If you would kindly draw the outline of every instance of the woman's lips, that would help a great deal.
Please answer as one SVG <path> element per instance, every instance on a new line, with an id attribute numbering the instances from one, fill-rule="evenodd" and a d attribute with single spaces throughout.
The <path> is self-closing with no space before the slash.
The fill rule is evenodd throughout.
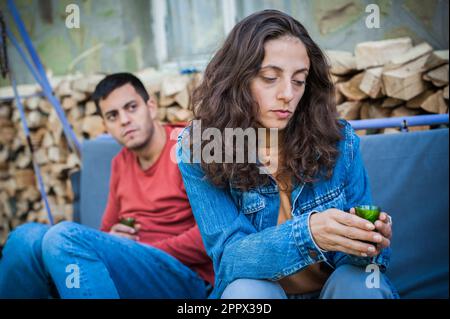
<path id="1" fill-rule="evenodd" d="M 285 119 L 289 117 L 293 113 L 287 110 L 273 110 L 272 112 L 276 114 L 277 117 L 281 119 Z"/>

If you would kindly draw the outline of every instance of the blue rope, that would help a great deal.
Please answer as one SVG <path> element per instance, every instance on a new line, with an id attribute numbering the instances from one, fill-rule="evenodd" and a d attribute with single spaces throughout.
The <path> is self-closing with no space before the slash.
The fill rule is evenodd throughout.
<path id="1" fill-rule="evenodd" d="M 46 75 L 45 70 L 33 45 L 29 37 L 24 25 L 16 8 L 13 0 L 8 0 L 8 7 L 15 22 L 19 32 L 32 59 L 34 66 L 29 62 L 24 51 L 22 49 L 12 33 L 6 27 L 7 34 L 10 39 L 34 77 L 41 87 L 48 100 L 53 106 L 61 122 L 65 136 L 71 148 L 81 155 L 81 146 L 69 123 L 68 122 L 64 112 L 59 102 L 53 94 L 51 86 Z"/>
<path id="2" fill-rule="evenodd" d="M 44 203 L 47 213 L 48 219 L 51 225 L 54 225 L 54 222 L 47 196 L 41 174 L 40 169 L 35 160 L 34 150 L 31 142 L 30 133 L 29 127 L 28 127 L 25 115 L 24 108 L 22 104 L 17 90 L 16 83 L 11 73 L 10 74 L 10 79 L 13 89 L 17 106 L 20 116 L 21 121 L 32 157 L 33 168 L 37 178 L 39 190 L 41 194 L 41 198 L 43 199 Z"/>

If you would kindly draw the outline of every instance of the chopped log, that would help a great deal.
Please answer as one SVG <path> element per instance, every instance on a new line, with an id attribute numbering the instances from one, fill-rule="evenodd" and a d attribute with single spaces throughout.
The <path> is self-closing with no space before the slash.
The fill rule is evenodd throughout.
<path id="1" fill-rule="evenodd" d="M 408 127 L 408 129 L 409 132 L 422 131 L 430 130 L 432 128 L 429 126 L 412 126 Z"/>
<path id="2" fill-rule="evenodd" d="M 432 52 L 432 48 L 428 43 L 424 42 L 410 49 L 406 52 L 397 56 L 394 56 L 384 67 L 385 70 L 394 69 L 399 67 L 405 64 L 415 60 L 419 58 L 429 54 Z"/>
<path id="3" fill-rule="evenodd" d="M 427 58 L 428 57 L 424 56 L 397 69 L 387 71 L 383 73 L 383 85 L 388 96 L 404 100 L 409 100 L 426 90 L 426 86 L 422 78 L 422 73 L 424 64 Z"/>
<path id="4" fill-rule="evenodd" d="M 31 132 L 30 137 L 31 143 L 34 149 L 38 149 L 41 145 L 46 132 L 46 129 L 44 128 L 39 128 L 39 129 L 33 132 Z"/>
<path id="5" fill-rule="evenodd" d="M 41 127 L 44 126 L 47 120 L 47 116 L 46 116 L 39 111 L 33 111 L 29 113 L 28 112 L 27 121 L 28 127 L 31 129 L 36 129 Z"/>
<path id="6" fill-rule="evenodd" d="M 67 151 L 66 149 L 55 146 L 51 146 L 53 147 L 48 148 L 48 151 L 47 155 L 50 162 L 59 163 L 65 162 L 67 159 Z"/>
<path id="7" fill-rule="evenodd" d="M 177 106 L 173 107 L 171 107 L 167 108 L 167 118 L 170 123 L 185 122 L 190 120 L 194 117 L 191 111 L 182 108 Z"/>
<path id="8" fill-rule="evenodd" d="M 88 97 L 88 95 L 82 92 L 78 91 L 72 91 L 72 94 L 71 92 L 70 97 L 76 101 L 77 103 L 85 101 Z"/>
<path id="9" fill-rule="evenodd" d="M 48 126 L 51 133 L 53 137 L 53 140 L 55 144 L 59 144 L 60 141 L 63 133 L 63 129 L 58 117 L 58 116 L 55 110 L 52 110 L 48 118 Z"/>
<path id="10" fill-rule="evenodd" d="M 443 90 L 439 90 L 430 96 L 422 103 L 421 108 L 430 113 L 443 114 L 447 113 L 448 109 L 443 96 Z"/>
<path id="11" fill-rule="evenodd" d="M 188 110 L 190 98 L 187 88 L 186 88 L 182 90 L 182 91 L 175 95 L 175 102 L 183 108 Z"/>
<path id="12" fill-rule="evenodd" d="M 34 97 L 30 97 L 25 100 L 25 105 L 28 110 L 36 110 L 38 107 L 41 100 L 41 97 L 37 96 L 32 96 Z"/>
<path id="13" fill-rule="evenodd" d="M 90 116 L 83 119 L 82 129 L 83 133 L 84 133 L 88 134 L 90 138 L 92 138 L 105 132 L 105 129 L 103 120 L 101 116 L 96 115 L 94 116 Z"/>
<path id="14" fill-rule="evenodd" d="M 106 76 L 98 74 L 92 74 L 94 75 L 90 75 L 87 77 L 83 77 L 72 81 L 71 86 L 72 90 L 78 91 L 80 92 L 92 94 L 95 90 L 95 88 L 100 81 Z"/>
<path id="15" fill-rule="evenodd" d="M 41 148 L 34 152 L 34 156 L 35 160 L 38 165 L 42 165 L 48 163 L 49 159 L 48 158 L 46 149 L 42 148 Z"/>
<path id="16" fill-rule="evenodd" d="M 334 84 L 341 83 L 339 82 L 344 82 L 349 80 L 349 77 L 347 76 L 341 76 L 333 74 L 331 74 L 331 79 L 333 83 Z"/>
<path id="17" fill-rule="evenodd" d="M 73 91 L 71 87 L 71 81 L 67 80 L 64 80 L 60 82 L 55 89 L 56 96 L 57 95 L 61 97 L 63 96 L 67 96 L 71 95 Z"/>
<path id="18" fill-rule="evenodd" d="M 168 107 L 175 103 L 175 96 L 161 96 L 159 100 L 159 106 L 162 107 Z"/>
<path id="19" fill-rule="evenodd" d="M 355 57 L 351 52 L 343 51 L 332 50 L 328 50 L 324 52 L 328 58 L 328 60 L 330 67 L 330 72 L 335 75 L 343 75 L 347 74 L 352 73 L 356 70 L 356 61 Z"/>
<path id="20" fill-rule="evenodd" d="M 383 118 L 390 117 L 392 110 L 393 109 L 387 108 L 382 108 L 380 102 L 370 101 L 366 101 L 361 105 L 360 116 L 361 119 L 366 119 Z"/>
<path id="21" fill-rule="evenodd" d="M 67 97 L 63 98 L 62 102 L 62 106 L 65 111 L 68 111 L 77 106 L 77 100 L 76 100 L 70 96 L 71 97 Z"/>
<path id="22" fill-rule="evenodd" d="M 161 87 L 161 96 L 172 96 L 180 92 L 185 89 L 188 83 L 189 79 L 187 76 L 172 76 L 170 77 L 165 77 L 162 82 Z"/>
<path id="23" fill-rule="evenodd" d="M 339 114 L 340 117 L 346 120 L 354 120 L 359 119 L 360 116 L 361 102 L 357 101 L 347 101 L 347 102 L 340 104 L 337 106 L 337 110 Z"/>
<path id="24" fill-rule="evenodd" d="M 406 107 L 414 109 L 419 109 L 425 100 L 430 96 L 434 94 L 434 91 L 430 90 L 427 90 L 410 100 L 406 102 Z"/>
<path id="25" fill-rule="evenodd" d="M 94 101 L 88 101 L 85 105 L 85 115 L 89 116 L 90 115 L 99 115 L 101 114 L 97 114 L 97 109 L 96 105 Z"/>
<path id="26" fill-rule="evenodd" d="M 336 105 L 342 104 L 345 100 L 345 96 L 335 87 L 335 91 L 334 89 L 335 95 L 335 101 Z"/>
<path id="27" fill-rule="evenodd" d="M 44 148 L 48 148 L 54 145 L 55 143 L 52 133 L 49 131 L 47 131 L 44 135 L 44 136 L 42 140 L 41 147 Z"/>
<path id="28" fill-rule="evenodd" d="M 365 93 L 369 96 L 374 99 L 378 98 L 382 96 L 381 85 L 382 87 L 382 80 L 381 76 L 382 76 L 383 67 L 376 67 L 374 68 L 370 68 L 365 71 L 360 84 L 359 87 L 360 90 Z"/>
<path id="29" fill-rule="evenodd" d="M 28 187 L 23 191 L 22 192 L 18 198 L 21 200 L 27 200 L 30 202 L 34 202 L 40 200 L 40 193 L 36 187 L 35 185 Z"/>
<path id="30" fill-rule="evenodd" d="M 77 105 L 71 109 L 70 110 L 67 116 L 69 123 L 74 123 L 84 117 L 84 112 L 82 107 Z"/>
<path id="31" fill-rule="evenodd" d="M 31 166 L 32 160 L 31 153 L 27 150 L 25 151 L 20 153 L 15 162 L 16 166 L 17 167 L 23 169 L 27 168 Z"/>
<path id="32" fill-rule="evenodd" d="M 16 134 L 16 129 L 12 126 L 2 126 L 4 125 L 0 126 L 0 144 L 3 145 L 8 145 L 12 143 Z"/>
<path id="33" fill-rule="evenodd" d="M 365 68 L 380 66 L 384 65 L 395 57 L 403 54 L 407 52 L 412 46 L 412 40 L 409 38 L 397 38 L 399 39 L 394 39 L 378 41 L 373 41 L 360 43 L 356 45 L 355 51 L 356 65 L 358 70 L 367 69 Z"/>
<path id="34" fill-rule="evenodd" d="M 38 107 L 40 111 L 47 115 L 49 115 L 53 108 L 52 104 L 47 100 L 45 99 L 41 99 Z"/>
<path id="35" fill-rule="evenodd" d="M 448 65 L 449 61 L 449 50 L 440 50 L 436 51 L 433 51 L 428 58 L 427 61 L 424 66 L 425 70 L 428 70 L 433 69 L 447 63 Z"/>
<path id="36" fill-rule="evenodd" d="M 11 117 L 12 113 L 12 107 L 11 109 L 10 105 L 4 104 L 0 104 L 0 118 L 9 119 Z"/>
<path id="37" fill-rule="evenodd" d="M 162 107 L 158 107 L 157 112 L 157 117 L 159 121 L 165 121 L 167 112 L 167 108 Z"/>
<path id="38" fill-rule="evenodd" d="M 382 102 L 381 107 L 386 108 L 393 108 L 399 106 L 405 102 L 403 100 L 390 97 L 389 97 L 385 99 L 384 98 L 383 104 Z"/>
<path id="39" fill-rule="evenodd" d="M 416 109 L 411 109 L 404 106 L 401 106 L 394 109 L 391 114 L 391 117 L 399 117 L 414 116 L 420 114 L 420 110 Z"/>
<path id="40" fill-rule="evenodd" d="M 72 168 L 77 168 L 81 167 L 81 162 L 78 156 L 74 153 L 70 153 L 67 159 L 67 163 L 66 164 L 69 168 L 74 169 Z"/>
<path id="41" fill-rule="evenodd" d="M 443 93 L 443 95 L 444 99 L 448 100 L 449 98 L 449 87 L 448 85 L 444 88 Z"/>
<path id="42" fill-rule="evenodd" d="M 450 65 L 446 64 L 430 71 L 423 75 L 424 80 L 430 81 L 437 87 L 443 87 L 447 85 L 448 85 L 449 75 L 449 66 Z"/>
<path id="43" fill-rule="evenodd" d="M 34 186 L 35 184 L 35 178 L 34 171 L 31 169 L 23 169 L 19 170 L 16 170 L 15 173 L 16 189 L 18 190 L 22 190 L 28 187 Z"/>
<path id="44" fill-rule="evenodd" d="M 400 133 L 400 129 L 398 128 L 385 128 L 381 130 L 381 133 L 384 134 L 393 134 Z"/>
<path id="45" fill-rule="evenodd" d="M 347 82 L 339 83 L 336 85 L 340 92 L 350 100 L 357 101 L 367 98 L 367 94 L 360 90 L 359 87 L 361 83 L 364 73 L 359 73 L 353 77 L 348 81 Z"/>

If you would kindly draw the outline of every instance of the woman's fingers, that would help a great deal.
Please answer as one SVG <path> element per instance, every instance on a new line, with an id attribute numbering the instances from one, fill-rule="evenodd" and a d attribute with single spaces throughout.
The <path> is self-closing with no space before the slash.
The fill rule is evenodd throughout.
<path id="1" fill-rule="evenodd" d="M 357 228 L 344 225 L 338 225 L 337 228 L 338 234 L 344 237 L 355 240 L 366 241 L 373 242 L 374 244 L 381 243 L 382 243 L 383 239 L 383 238 L 379 233 L 372 231 L 368 231 Z"/>
<path id="2" fill-rule="evenodd" d="M 339 251 L 357 256 L 367 257 L 370 256 L 374 256 L 377 254 L 377 250 L 375 246 L 370 244 L 365 243 L 357 240 L 353 240 L 342 236 L 337 236 L 333 239 L 336 244 L 335 251 Z"/>
<path id="3" fill-rule="evenodd" d="M 393 238 L 392 237 L 392 225 L 390 222 L 391 219 L 389 217 L 386 213 L 382 212 L 380 215 L 379 220 L 376 221 L 375 224 L 377 230 L 385 237 L 389 239 Z"/>
<path id="4" fill-rule="evenodd" d="M 353 214 L 338 210 L 335 210 L 334 213 L 335 220 L 341 224 L 362 229 L 364 230 L 368 230 L 370 231 L 375 229 L 375 225 L 364 219 L 360 217 Z"/>

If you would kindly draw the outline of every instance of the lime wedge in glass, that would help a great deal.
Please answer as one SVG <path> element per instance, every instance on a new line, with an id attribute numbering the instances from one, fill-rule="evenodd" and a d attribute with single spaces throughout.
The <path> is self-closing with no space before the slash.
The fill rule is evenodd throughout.
<path id="1" fill-rule="evenodd" d="M 378 220 L 380 212 L 381 211 L 380 207 L 371 205 L 361 205 L 355 207 L 356 215 L 369 221 L 373 223 L 377 220 Z"/>
<path id="2" fill-rule="evenodd" d="M 135 218 L 129 217 L 127 218 L 122 218 L 120 221 L 120 223 L 130 227 L 134 228 L 135 224 Z"/>

